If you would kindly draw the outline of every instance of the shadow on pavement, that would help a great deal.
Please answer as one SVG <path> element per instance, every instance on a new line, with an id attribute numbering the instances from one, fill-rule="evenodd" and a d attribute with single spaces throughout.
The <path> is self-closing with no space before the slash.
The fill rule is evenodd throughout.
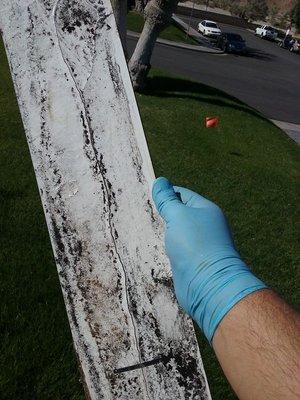
<path id="1" fill-rule="evenodd" d="M 278 57 L 273 54 L 268 53 L 262 50 L 259 50 L 254 48 L 248 47 L 247 49 L 247 53 L 243 56 L 253 58 L 265 61 L 272 61 Z"/>
<path id="2" fill-rule="evenodd" d="M 236 98 L 225 93 L 213 87 L 205 85 L 200 83 L 178 78 L 167 77 L 163 76 L 156 76 L 147 78 L 147 86 L 141 93 L 159 97 L 189 99 L 197 100 L 200 102 L 204 101 L 211 104 L 235 109 L 255 116 L 264 120 L 267 119 L 257 111 L 248 106 Z"/>

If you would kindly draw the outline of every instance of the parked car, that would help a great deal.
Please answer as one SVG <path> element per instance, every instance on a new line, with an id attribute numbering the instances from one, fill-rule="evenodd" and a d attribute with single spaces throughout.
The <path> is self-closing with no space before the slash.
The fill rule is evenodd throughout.
<path id="1" fill-rule="evenodd" d="M 296 39 L 291 36 L 288 36 L 283 39 L 283 40 L 279 42 L 279 46 L 290 51 L 291 52 L 295 52 L 300 53 L 300 45 L 299 40 Z"/>
<path id="2" fill-rule="evenodd" d="M 247 50 L 246 47 L 246 43 L 244 39 L 238 34 L 234 33 L 222 33 L 217 42 L 217 46 L 224 51 L 230 53 L 238 53 L 245 54 Z"/>
<path id="3" fill-rule="evenodd" d="M 289 50 L 292 52 L 300 53 L 300 41 L 296 39 L 295 38 L 292 44 L 292 45 Z"/>
<path id="4" fill-rule="evenodd" d="M 266 25 L 262 25 L 261 27 L 256 28 L 255 34 L 263 38 L 276 41 L 278 34 L 274 28 L 270 26 Z"/>
<path id="5" fill-rule="evenodd" d="M 217 37 L 221 35 L 221 30 L 217 24 L 215 22 L 207 20 L 202 20 L 198 25 L 198 31 L 204 35 L 204 36 Z"/>

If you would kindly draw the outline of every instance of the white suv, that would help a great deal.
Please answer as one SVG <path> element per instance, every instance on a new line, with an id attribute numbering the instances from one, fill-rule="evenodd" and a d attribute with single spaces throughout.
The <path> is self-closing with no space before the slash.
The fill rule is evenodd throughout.
<path id="1" fill-rule="evenodd" d="M 278 35 L 274 28 L 271 28 L 273 27 L 267 25 L 263 25 L 263 26 L 256 28 L 255 35 L 257 35 L 261 37 L 262 38 L 273 40 L 276 40 Z"/>
<path id="2" fill-rule="evenodd" d="M 215 22 L 207 20 L 203 20 L 205 21 L 201 21 L 198 25 L 198 31 L 201 33 L 205 36 L 207 36 L 216 37 L 221 35 L 221 31 L 219 27 Z"/>

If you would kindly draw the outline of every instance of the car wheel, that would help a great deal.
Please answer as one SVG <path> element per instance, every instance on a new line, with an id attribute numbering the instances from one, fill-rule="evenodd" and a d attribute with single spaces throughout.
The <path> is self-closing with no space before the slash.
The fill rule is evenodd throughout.
<path id="1" fill-rule="evenodd" d="M 262 33 L 261 32 L 260 36 L 263 40 L 264 37 L 264 34 Z"/>

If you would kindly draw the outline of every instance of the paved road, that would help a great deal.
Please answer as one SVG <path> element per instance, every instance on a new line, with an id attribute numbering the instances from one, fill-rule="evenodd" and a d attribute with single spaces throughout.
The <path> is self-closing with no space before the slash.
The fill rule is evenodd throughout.
<path id="1" fill-rule="evenodd" d="M 278 47 L 275 43 L 269 42 L 256 37 L 250 32 L 244 29 L 221 25 L 221 30 L 240 33 L 246 40 L 249 50 L 249 56 L 227 55 L 212 55 L 183 49 L 179 49 L 161 44 L 157 44 L 154 50 L 152 61 L 153 66 L 165 69 L 175 74 L 185 76 L 225 91 L 243 101 L 272 119 L 293 123 L 300 124 L 300 55 L 291 53 Z M 135 43 L 135 39 L 128 39 L 129 50 L 132 50 Z M 196 27 L 198 20 L 192 18 L 192 26 Z M 186 17 L 181 18 L 187 21 Z"/>

